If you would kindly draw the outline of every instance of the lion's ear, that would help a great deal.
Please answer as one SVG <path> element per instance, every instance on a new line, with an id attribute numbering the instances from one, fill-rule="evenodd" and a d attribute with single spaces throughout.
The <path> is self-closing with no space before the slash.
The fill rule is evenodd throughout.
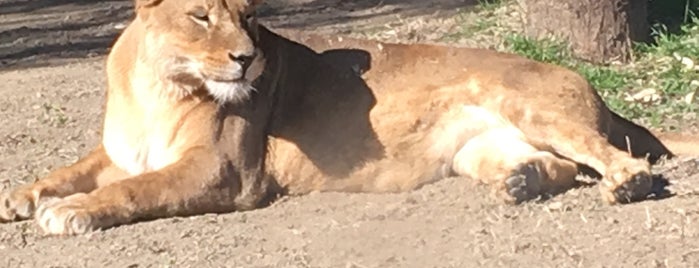
<path id="1" fill-rule="evenodd" d="M 149 7 L 154 6 L 158 4 L 164 0 L 135 0 L 135 1 L 134 5 L 136 10 L 137 10 L 144 7 Z"/>

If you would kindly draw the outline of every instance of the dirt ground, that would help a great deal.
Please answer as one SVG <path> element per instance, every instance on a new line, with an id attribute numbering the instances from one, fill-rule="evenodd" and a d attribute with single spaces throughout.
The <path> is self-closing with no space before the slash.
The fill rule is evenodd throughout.
<path id="1" fill-rule="evenodd" d="M 655 167 L 670 183 L 658 178 L 657 198 L 625 206 L 608 206 L 600 202 L 597 187 L 582 187 L 547 200 L 515 206 L 504 205 L 492 197 L 487 189 L 464 178 L 450 178 L 409 193 L 376 195 L 323 193 L 299 197 L 286 197 L 267 208 L 249 212 L 166 219 L 128 225 L 78 237 L 46 237 L 39 234 L 31 221 L 0 225 L 0 267 L 387 267 L 432 267 L 515 266 L 536 265 L 542 267 L 699 267 L 699 160 L 683 159 Z M 0 0 L 0 135 L 0 190 L 37 179 L 54 168 L 74 161 L 98 142 L 105 83 L 104 56 L 122 24 L 131 16 L 131 1 L 53 0 Z M 434 21 L 454 15 L 457 7 L 470 6 L 470 1 L 450 0 L 432 1 L 410 0 L 270 0 L 260 13 L 268 25 L 334 33 L 347 33 L 354 28 L 389 25 L 393 22 L 414 19 Z M 435 31 L 427 25 L 423 32 L 426 36 Z"/>

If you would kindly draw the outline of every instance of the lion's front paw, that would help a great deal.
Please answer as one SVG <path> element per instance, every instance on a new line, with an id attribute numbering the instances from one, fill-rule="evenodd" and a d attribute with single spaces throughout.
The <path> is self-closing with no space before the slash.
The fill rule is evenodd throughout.
<path id="1" fill-rule="evenodd" d="M 76 194 L 62 199 L 57 198 L 47 201 L 40 205 L 36 212 L 35 218 L 39 226 L 46 234 L 59 235 L 69 235 L 82 234 L 96 230 L 100 227 L 91 212 L 86 194 Z"/>
<path id="2" fill-rule="evenodd" d="M 650 192 L 652 187 L 652 177 L 650 171 L 650 166 L 647 161 L 640 159 L 628 159 L 615 162 L 609 168 L 600 185 L 603 200 L 610 204 L 635 202 L 646 198 Z"/>
<path id="3" fill-rule="evenodd" d="M 32 193 L 29 186 L 23 186 L 16 189 L 4 191 L 5 192 L 0 193 L 0 222 L 13 221 L 26 219 L 31 217 L 34 211 L 35 206 Z"/>
<path id="4" fill-rule="evenodd" d="M 521 203 L 521 202 L 533 199 L 539 196 L 541 192 L 542 174 L 541 168 L 534 161 L 529 163 L 525 163 L 518 166 L 505 181 L 505 188 L 509 196 L 515 204 Z"/>

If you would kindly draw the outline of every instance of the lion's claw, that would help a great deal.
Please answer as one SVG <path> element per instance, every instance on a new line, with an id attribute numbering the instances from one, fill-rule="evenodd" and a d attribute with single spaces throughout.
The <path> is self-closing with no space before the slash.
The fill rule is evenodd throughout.
<path id="1" fill-rule="evenodd" d="M 85 194 L 78 194 L 62 199 L 55 199 L 45 202 L 37 209 L 35 217 L 38 225 L 46 234 L 59 235 L 69 235 L 82 234 L 94 231 L 99 228 L 94 219 L 88 210 L 87 204 L 84 200 L 86 196 Z"/>
<path id="2" fill-rule="evenodd" d="M 30 218 L 34 211 L 35 207 L 33 199 L 27 188 L 21 188 L 14 190 L 10 190 L 0 193 L 0 222 L 21 220 Z"/>

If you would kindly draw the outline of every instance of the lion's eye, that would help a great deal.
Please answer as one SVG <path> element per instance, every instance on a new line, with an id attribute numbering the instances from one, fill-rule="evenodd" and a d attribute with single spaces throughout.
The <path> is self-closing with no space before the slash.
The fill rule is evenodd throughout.
<path id="1" fill-rule="evenodd" d="M 208 11 L 203 8 L 198 8 L 188 12 L 189 16 L 197 22 L 200 23 L 208 24 L 209 20 Z"/>

